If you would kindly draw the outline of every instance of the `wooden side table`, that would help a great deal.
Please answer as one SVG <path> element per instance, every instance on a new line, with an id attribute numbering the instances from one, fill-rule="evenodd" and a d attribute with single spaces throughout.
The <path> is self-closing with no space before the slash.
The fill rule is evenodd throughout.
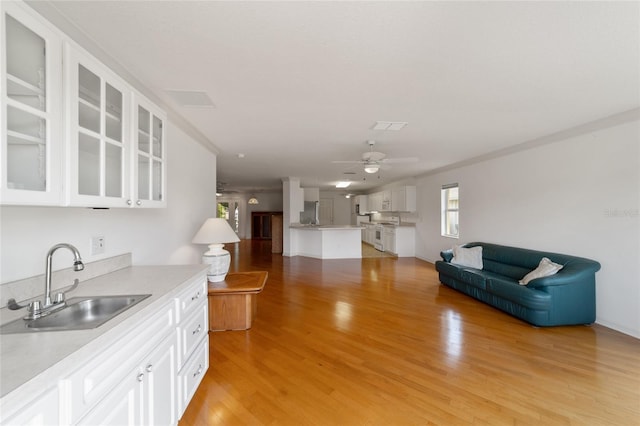
<path id="1" fill-rule="evenodd" d="M 251 328 L 253 318 L 257 311 L 257 294 L 262 291 L 266 282 L 268 275 L 267 271 L 255 271 L 251 272 L 243 272 L 229 273 L 224 281 L 216 283 L 208 282 L 209 319 L 209 331 L 235 330 L 245 330 Z"/>

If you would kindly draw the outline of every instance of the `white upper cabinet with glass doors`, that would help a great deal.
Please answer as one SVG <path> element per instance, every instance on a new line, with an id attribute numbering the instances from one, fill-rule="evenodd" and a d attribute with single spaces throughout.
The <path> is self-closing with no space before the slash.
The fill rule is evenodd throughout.
<path id="1" fill-rule="evenodd" d="M 166 184 L 166 151 L 164 133 L 165 114 L 150 102 L 140 95 L 134 93 L 134 131 L 135 149 L 132 157 L 133 173 L 133 184 L 132 192 L 136 207 L 166 207 L 166 196 L 165 192 Z"/>
<path id="2" fill-rule="evenodd" d="M 62 76 L 61 53 L 62 39 L 52 26 L 29 8 L 17 2 L 0 2 L 1 19 L 0 28 L 2 53 L 0 88 L 2 104 L 0 123 L 1 140 L 0 147 L 0 204 L 31 205 L 60 205 L 63 201 L 62 172 L 63 141 L 62 134 Z"/>
<path id="3" fill-rule="evenodd" d="M 65 73 L 67 85 L 68 157 L 68 201 L 70 205 L 101 207 L 125 207 L 132 203 L 130 196 L 130 171 L 129 162 L 131 146 L 130 128 L 130 90 L 124 81 L 106 67 L 77 47 L 65 43 Z"/>

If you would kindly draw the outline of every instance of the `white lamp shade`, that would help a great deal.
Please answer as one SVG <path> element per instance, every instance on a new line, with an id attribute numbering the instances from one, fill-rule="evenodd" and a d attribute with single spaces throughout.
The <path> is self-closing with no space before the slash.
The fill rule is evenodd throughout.
<path id="1" fill-rule="evenodd" d="M 196 244 L 217 244 L 232 243 L 240 241 L 240 240 L 225 218 L 208 218 L 191 241 Z"/>
<path id="2" fill-rule="evenodd" d="M 225 219 L 221 218 L 208 218 L 193 239 L 192 242 L 198 244 L 209 244 L 209 250 L 203 254 L 203 263 L 208 264 L 209 268 L 207 275 L 210 282 L 219 282 L 224 280 L 229 269 L 230 263 L 230 255 L 228 251 L 223 249 L 224 243 L 231 243 L 240 241 L 238 237 Z"/>

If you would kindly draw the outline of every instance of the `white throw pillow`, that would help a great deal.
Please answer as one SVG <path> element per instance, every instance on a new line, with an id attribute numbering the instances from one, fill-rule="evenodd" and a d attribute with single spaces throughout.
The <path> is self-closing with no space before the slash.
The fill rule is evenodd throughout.
<path id="1" fill-rule="evenodd" d="M 553 262 L 549 259 L 544 256 L 536 269 L 530 272 L 523 277 L 519 282 L 520 285 L 527 285 L 530 281 L 534 279 L 553 275 L 563 268 L 563 265 L 558 264 Z"/>
<path id="2" fill-rule="evenodd" d="M 478 246 L 470 248 L 466 248 L 461 246 L 453 246 L 453 257 L 450 264 L 457 264 L 455 265 L 465 266 L 478 269 L 483 269 L 482 252 L 482 246 Z"/>

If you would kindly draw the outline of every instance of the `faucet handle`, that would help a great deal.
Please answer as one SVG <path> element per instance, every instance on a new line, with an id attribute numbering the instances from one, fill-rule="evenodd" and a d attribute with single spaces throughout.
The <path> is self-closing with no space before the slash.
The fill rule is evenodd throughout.
<path id="1" fill-rule="evenodd" d="M 39 312 L 42 308 L 41 301 L 37 300 L 36 301 L 29 303 L 27 310 L 32 313 Z"/>
<path id="2" fill-rule="evenodd" d="M 65 298 L 65 297 L 64 293 L 60 292 L 61 293 L 57 293 L 55 297 L 54 304 L 56 304 L 64 302 Z"/>

